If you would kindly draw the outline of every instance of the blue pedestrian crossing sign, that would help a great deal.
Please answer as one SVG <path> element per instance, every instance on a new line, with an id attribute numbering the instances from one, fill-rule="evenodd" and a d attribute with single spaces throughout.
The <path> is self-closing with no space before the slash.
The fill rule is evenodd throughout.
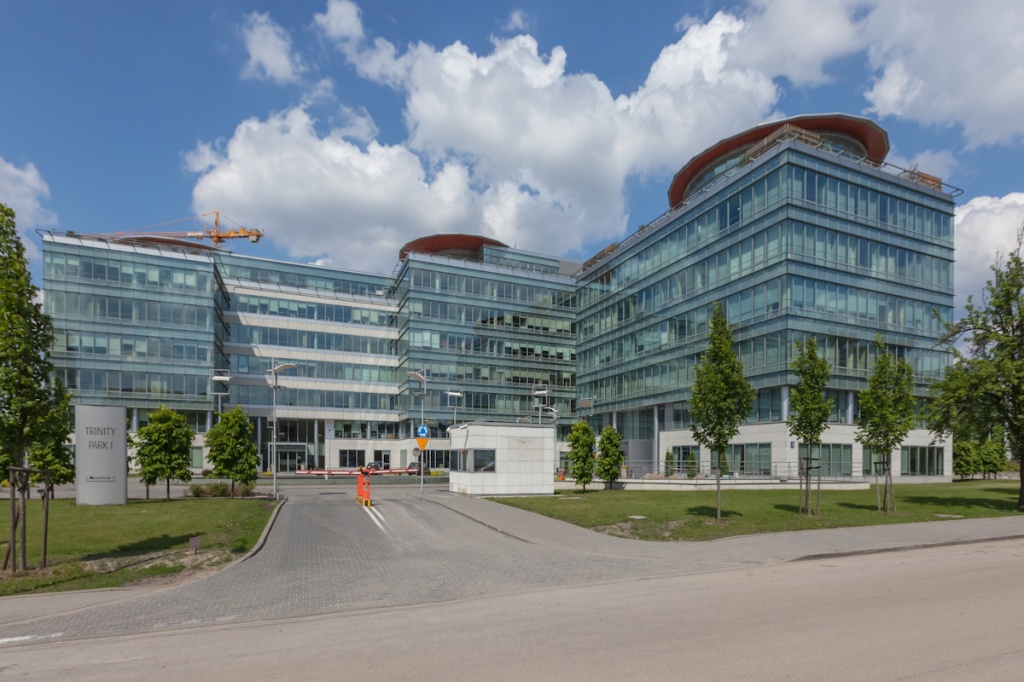
<path id="1" fill-rule="evenodd" d="M 425 438 L 429 437 L 429 432 L 428 428 L 426 424 L 420 424 L 417 428 L 416 434 L 418 438 Z"/>

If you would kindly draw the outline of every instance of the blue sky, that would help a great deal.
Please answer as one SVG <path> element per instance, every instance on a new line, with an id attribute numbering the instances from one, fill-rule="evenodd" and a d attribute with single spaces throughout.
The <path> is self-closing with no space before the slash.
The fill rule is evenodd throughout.
<path id="1" fill-rule="evenodd" d="M 239 252 L 390 273 L 402 243 L 433 232 L 481 233 L 529 250 L 585 258 L 664 212 L 669 179 L 690 157 L 725 136 L 780 116 L 837 111 L 868 116 L 890 131 L 891 163 L 917 167 L 965 190 L 957 202 L 957 299 L 980 290 L 996 251 L 1011 249 L 1024 217 L 1024 12 L 1014 0 L 901 0 L 897 1 L 753 0 L 746 2 L 512 2 L 302 1 L 188 0 L 172 3 L 74 2 L 7 0 L 0 5 L 0 94 L 0 201 L 15 207 L 40 284 L 38 227 L 101 233 L 135 229 L 215 210 L 268 235 L 259 245 L 230 245 Z"/>

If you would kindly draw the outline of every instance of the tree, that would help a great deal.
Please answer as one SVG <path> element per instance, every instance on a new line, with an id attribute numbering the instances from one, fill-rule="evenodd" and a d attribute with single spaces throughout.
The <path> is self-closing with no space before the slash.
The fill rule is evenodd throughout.
<path id="1" fill-rule="evenodd" d="M 1007 461 L 1005 450 L 1002 443 L 994 439 L 990 439 L 980 444 L 978 449 L 979 461 L 979 471 L 983 473 L 985 478 L 995 478 L 995 474 L 1005 470 Z"/>
<path id="2" fill-rule="evenodd" d="M 44 312 L 38 299 L 38 289 L 32 285 L 23 244 L 16 230 L 14 211 L 0 203 L 0 301 L 0 478 L 6 478 L 9 466 L 25 466 L 25 453 L 35 450 L 41 452 L 67 441 L 70 430 L 67 395 L 59 381 L 55 377 L 50 355 L 53 339 L 52 321 Z"/>
<path id="3" fill-rule="evenodd" d="M 611 489 L 620 476 L 623 459 L 621 448 L 622 436 L 613 426 L 607 424 L 602 431 L 597 447 L 598 453 L 596 466 L 598 478 L 604 480 L 607 489 Z"/>
<path id="4" fill-rule="evenodd" d="M 595 436 L 593 430 L 586 421 L 581 420 L 574 424 L 567 439 L 570 447 L 569 453 L 571 469 L 571 474 L 577 485 L 582 485 L 585 493 L 586 486 L 593 480 L 594 468 L 594 459 L 593 454 L 595 442 Z"/>
<path id="5" fill-rule="evenodd" d="M 695 439 L 712 452 L 712 461 L 723 459 L 726 448 L 739 431 L 739 424 L 749 413 L 754 401 L 756 393 L 744 376 L 742 365 L 732 347 L 732 333 L 720 304 L 715 302 L 708 336 L 708 347 L 696 367 L 696 379 L 692 389 L 691 411 L 693 422 L 692 428 Z M 721 463 L 716 469 L 717 504 L 716 519 L 721 520 Z"/>
<path id="6" fill-rule="evenodd" d="M 259 460 L 251 423 L 240 407 L 236 406 L 233 410 L 222 415 L 221 420 L 210 429 L 206 436 L 206 444 L 208 448 L 208 459 L 213 465 L 213 475 L 219 478 L 227 478 L 231 480 L 231 495 L 234 496 L 234 487 L 236 482 L 249 486 L 256 481 Z"/>
<path id="7" fill-rule="evenodd" d="M 1015 459 L 1019 459 L 1024 451 L 1024 259 L 1021 254 L 1024 243 L 1024 226 L 1018 231 L 1016 248 L 1008 257 L 998 256 L 991 268 L 993 277 L 986 283 L 979 304 L 969 297 L 965 306 L 965 314 L 956 324 L 948 324 L 943 340 L 951 344 L 955 362 L 947 369 L 943 377 L 930 387 L 932 399 L 928 414 L 929 426 L 938 436 L 957 435 L 969 428 L 986 435 L 1001 426 L 1006 445 Z M 1024 511 L 1024 477 L 1022 477 L 1017 506 L 1019 511 Z M 952 344 L 963 342 L 962 349 Z"/>
<path id="8" fill-rule="evenodd" d="M 62 384 L 57 380 L 54 387 L 54 409 L 45 416 L 39 426 L 38 437 L 29 447 L 29 461 L 33 469 L 50 469 L 50 485 L 59 485 L 75 482 L 75 467 L 72 448 L 67 444 L 69 425 L 68 415 L 71 397 Z M 44 479 L 40 473 L 32 476 L 32 482 L 38 482 Z M 52 487 L 49 492 L 52 498 L 53 494 Z"/>
<path id="9" fill-rule="evenodd" d="M 961 440 L 954 442 L 953 449 L 953 474 L 962 478 L 972 477 L 981 470 L 981 462 L 978 453 L 978 444 L 973 441 L 965 441 Z"/>
<path id="10" fill-rule="evenodd" d="M 859 394 L 861 415 L 855 439 L 880 457 L 885 474 L 885 491 L 881 505 L 887 512 L 895 513 L 895 503 L 892 486 L 891 457 L 894 450 L 899 447 L 914 424 L 915 399 L 913 395 L 913 372 L 909 364 L 901 358 L 896 358 L 887 351 L 880 335 L 876 336 L 877 358 L 870 376 L 868 388 Z"/>
<path id="11" fill-rule="evenodd" d="M 191 449 L 194 433 L 183 415 L 162 406 L 149 415 L 149 423 L 139 429 L 133 442 L 137 448 L 134 458 L 139 471 L 140 478 L 145 485 L 154 485 L 162 478 L 166 483 L 166 498 L 170 500 L 170 480 L 191 481 Z"/>
<path id="12" fill-rule="evenodd" d="M 790 434 L 796 439 L 806 445 L 806 458 L 800 470 L 802 492 L 801 503 L 803 510 L 810 516 L 810 485 L 811 455 L 814 448 L 821 446 L 821 435 L 827 427 L 828 420 L 833 408 L 833 400 L 825 396 L 825 387 L 831 376 L 831 369 L 823 354 L 819 357 L 815 338 L 811 337 L 806 342 L 796 341 L 796 356 L 790 367 L 798 379 L 790 394 L 790 412 L 787 424 Z M 820 466 L 819 462 L 819 482 L 817 507 L 820 511 Z"/>

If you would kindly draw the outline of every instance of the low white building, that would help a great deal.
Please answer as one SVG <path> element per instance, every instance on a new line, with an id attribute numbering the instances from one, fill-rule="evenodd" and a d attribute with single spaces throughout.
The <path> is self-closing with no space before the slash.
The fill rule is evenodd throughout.
<path id="1" fill-rule="evenodd" d="M 451 428 L 452 465 L 450 475 L 450 492 L 476 496 L 522 495 L 553 494 L 557 459 L 555 431 L 552 425 L 516 424 L 488 422 L 472 422 Z"/>

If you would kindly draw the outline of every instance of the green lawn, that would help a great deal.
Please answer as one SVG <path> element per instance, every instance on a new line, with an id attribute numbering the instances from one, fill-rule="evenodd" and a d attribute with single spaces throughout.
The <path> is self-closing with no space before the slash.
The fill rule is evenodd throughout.
<path id="1" fill-rule="evenodd" d="M 738 535 L 785 531 L 930 521 L 951 517 L 975 518 L 1014 515 L 1019 489 L 1019 481 L 978 480 L 939 484 L 907 484 L 895 486 L 896 516 L 877 511 L 875 488 L 859 491 L 821 491 L 821 516 L 809 517 L 798 514 L 798 491 L 722 489 L 722 523 L 715 522 L 715 492 L 597 490 L 560 492 L 552 497 L 494 498 L 499 502 L 609 534 L 645 540 L 709 540 Z M 631 516 L 647 517 L 635 521 Z"/>
<path id="2" fill-rule="evenodd" d="M 41 499 L 31 499 L 28 504 L 28 562 L 31 570 L 24 574 L 0 573 L 0 596 L 35 591 L 59 591 L 121 586 L 186 570 L 193 570 L 223 563 L 251 549 L 261 535 L 275 503 L 258 499 L 215 499 L 132 500 L 125 506 L 76 506 L 74 499 L 51 500 L 47 570 L 33 570 L 40 562 L 43 513 Z M 9 500 L 2 499 L 0 506 L 0 562 L 7 549 L 10 523 Z M 198 554 L 189 553 L 189 539 L 200 536 L 201 549 Z"/>

